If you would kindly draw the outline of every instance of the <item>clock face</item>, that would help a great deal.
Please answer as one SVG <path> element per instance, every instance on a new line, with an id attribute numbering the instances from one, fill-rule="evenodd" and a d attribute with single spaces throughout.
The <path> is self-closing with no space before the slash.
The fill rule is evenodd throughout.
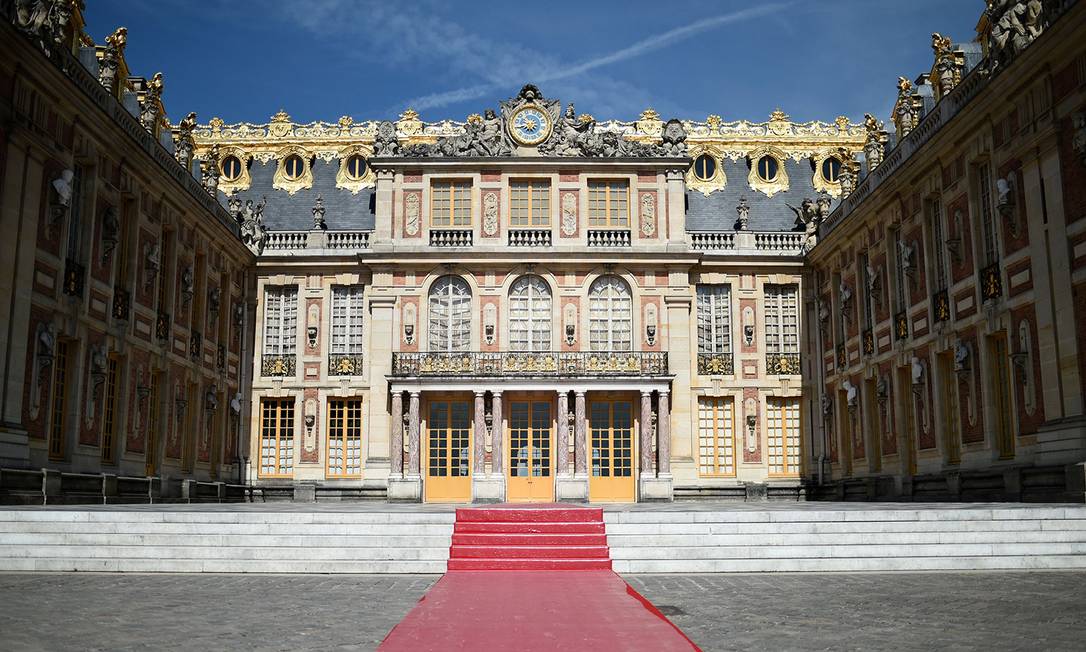
<path id="1" fill-rule="evenodd" d="M 512 117 L 510 124 L 511 135 L 519 144 L 527 146 L 537 145 L 545 140 L 549 135 L 552 127 L 549 115 L 544 111 L 533 105 L 527 105 L 516 111 Z"/>

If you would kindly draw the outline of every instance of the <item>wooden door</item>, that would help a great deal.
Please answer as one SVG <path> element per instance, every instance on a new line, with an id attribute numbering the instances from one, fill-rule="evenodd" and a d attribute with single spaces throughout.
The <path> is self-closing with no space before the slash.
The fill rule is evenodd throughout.
<path id="1" fill-rule="evenodd" d="M 508 405 L 507 458 L 508 479 L 507 494 L 509 502 L 550 502 L 554 499 L 553 482 L 554 457 L 553 452 L 554 412 L 552 402 L 548 399 L 526 397 L 511 399 Z"/>
<path id="2" fill-rule="evenodd" d="M 590 500 L 604 502 L 633 502 L 636 498 L 636 491 L 634 467 L 635 454 L 634 437 L 634 404 L 632 400 L 621 398 L 598 398 L 590 401 L 589 407 L 590 449 Z"/>
<path id="3" fill-rule="evenodd" d="M 472 434 L 473 427 L 472 404 L 469 399 L 447 398 L 434 398 L 427 401 L 425 440 L 425 501 L 430 502 L 469 502 L 471 498 Z"/>

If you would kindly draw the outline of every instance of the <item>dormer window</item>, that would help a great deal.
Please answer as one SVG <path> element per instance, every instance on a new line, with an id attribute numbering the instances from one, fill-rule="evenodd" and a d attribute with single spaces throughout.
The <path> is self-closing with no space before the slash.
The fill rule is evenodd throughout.
<path id="1" fill-rule="evenodd" d="M 352 180 L 356 181 L 361 179 L 365 176 L 367 169 L 367 164 L 365 159 L 360 155 L 354 154 L 347 159 L 345 168 L 347 176 Z"/>
<path id="2" fill-rule="evenodd" d="M 762 181 L 769 182 L 773 182 L 777 179 L 780 165 L 776 158 L 766 155 L 759 158 L 756 163 L 756 171 L 758 176 Z"/>
<path id="3" fill-rule="evenodd" d="M 287 157 L 283 162 L 283 168 L 286 178 L 290 180 L 297 180 L 305 173 L 305 163 L 301 157 L 295 153 Z"/>
<path id="4" fill-rule="evenodd" d="M 823 161 L 821 167 L 821 174 L 824 180 L 828 183 L 838 183 L 842 165 L 840 159 L 834 156 L 830 156 Z"/>
<path id="5" fill-rule="evenodd" d="M 242 173 L 242 164 L 238 156 L 230 155 L 222 159 L 221 166 L 221 172 L 223 179 L 230 182 L 238 180 Z"/>
<path id="6" fill-rule="evenodd" d="M 703 181 L 710 181 L 716 174 L 717 166 L 717 162 L 715 158 L 708 154 L 702 154 L 695 159 L 693 163 L 694 174 L 697 179 Z"/>

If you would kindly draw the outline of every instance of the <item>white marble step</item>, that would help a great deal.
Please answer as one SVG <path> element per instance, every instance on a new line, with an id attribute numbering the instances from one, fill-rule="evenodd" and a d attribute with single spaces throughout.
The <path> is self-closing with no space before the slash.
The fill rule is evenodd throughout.
<path id="1" fill-rule="evenodd" d="M 252 534 L 190 534 L 180 535 L 172 533 L 104 533 L 80 531 L 76 532 L 45 533 L 27 532 L 0 534 L 0 545 L 11 545 L 124 546 L 160 546 L 167 545 L 245 547 L 358 547 L 362 548 L 385 547 L 448 548 L 451 544 L 451 535 L 412 536 L 381 534 L 353 535 L 311 535 L 307 534 L 287 535 Z"/>
<path id="2" fill-rule="evenodd" d="M 7 521 L 26 522 L 34 521 L 57 522 L 134 523 L 210 523 L 235 524 L 453 524 L 455 520 L 454 512 L 414 512 L 410 511 L 368 512 L 284 512 L 260 510 L 236 511 L 159 510 L 135 509 L 111 511 L 107 510 L 43 509 L 24 510 L 0 509 L 0 524 Z"/>
<path id="3" fill-rule="evenodd" d="M 610 547 L 611 559 L 650 560 L 660 559 L 683 560 L 773 559 L 790 558 L 861 558 L 868 557 L 881 558 L 945 556 L 952 557 L 1017 556 L 1048 555 L 1081 555 L 1086 559 L 1086 542 L 1070 543 L 974 543 L 970 544 L 854 545 L 698 546 Z"/>
<path id="4" fill-rule="evenodd" d="M 950 556 L 881 558 L 875 557 L 822 558 L 701 560 L 613 560 L 613 569 L 620 573 L 666 573 L 791 572 L 874 572 L 952 570 L 1086 569 L 1086 555 L 1034 555 L 1030 556 L 1008 556 L 954 557 Z"/>
<path id="5" fill-rule="evenodd" d="M 371 535 L 422 536 L 451 535 L 453 523 L 402 524 L 398 523 L 307 523 L 303 524 L 287 523 L 200 523 L 196 522 L 170 523 L 147 521 L 139 522 L 18 521 L 0 521 L 0 533 L 49 533 L 82 532 L 128 534 L 151 533 L 186 535 L 208 535 L 221 534 L 244 535 Z"/>
<path id="6" fill-rule="evenodd" d="M 446 572 L 446 560 L 370 560 L 348 561 L 292 560 L 229 560 L 161 559 L 54 558 L 0 558 L 0 571 L 73 571 L 98 572 L 185 573 L 354 573 L 437 574 Z"/>
<path id="7" fill-rule="evenodd" d="M 756 534 L 608 534 L 608 545 L 613 548 L 633 547 L 706 546 L 742 546 L 912 544 L 998 543 L 1086 542 L 1086 530 L 1042 531 L 1036 530 L 899 532 Z"/>
<path id="8" fill-rule="evenodd" d="M 956 521 L 945 520 L 909 521 L 854 521 L 800 522 L 712 523 L 708 522 L 660 523 L 608 523 L 605 528 L 609 534 L 658 534 L 663 535 L 760 534 L 833 533 L 922 532 L 1055 530 L 1086 530 L 1086 518 L 1081 519 L 1029 520 L 978 520 Z"/>
<path id="9" fill-rule="evenodd" d="M 753 510 L 717 511 L 604 511 L 604 520 L 608 525 L 622 523 L 768 523 L 807 522 L 845 522 L 866 521 L 881 522 L 904 521 L 966 521 L 977 520 L 986 521 L 1060 519 L 1086 519 L 1086 506 L 1019 507 L 993 508 L 961 507 L 953 505 L 944 507 L 929 507 L 922 509 L 815 509 L 793 510 L 777 509 L 757 511 Z"/>
<path id="10" fill-rule="evenodd" d="M 142 545 L 125 546 L 113 545 L 91 546 L 67 545 L 0 545 L 0 558 L 88 558 L 176 560 L 183 559 L 223 560 L 340 561 L 380 560 L 385 561 L 412 561 L 416 560 L 445 561 L 449 553 L 449 547 L 393 547 L 288 547 L 246 546 L 188 546 L 184 545 L 164 546 Z"/>

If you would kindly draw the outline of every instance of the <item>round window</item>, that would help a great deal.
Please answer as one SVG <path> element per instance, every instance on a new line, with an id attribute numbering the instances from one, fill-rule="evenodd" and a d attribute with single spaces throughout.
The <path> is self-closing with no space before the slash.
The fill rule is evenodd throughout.
<path id="1" fill-rule="evenodd" d="M 758 176 L 764 181 L 771 182 L 777 178 L 779 167 L 778 161 L 772 156 L 767 155 L 761 157 L 757 162 L 756 167 Z"/>
<path id="2" fill-rule="evenodd" d="M 707 181 L 711 179 L 715 176 L 717 164 L 715 158 L 708 154 L 701 154 L 693 161 L 694 174 L 696 178 L 702 181 Z"/>
<path id="3" fill-rule="evenodd" d="M 304 174 L 305 164 L 302 158 L 296 154 L 291 154 L 283 162 L 284 173 L 288 179 L 295 180 L 299 178 Z"/>
<path id="4" fill-rule="evenodd" d="M 358 180 L 365 176 L 367 167 L 366 161 L 360 154 L 354 154 L 349 157 L 346 162 L 346 170 L 347 176 L 354 180 Z"/>
<path id="5" fill-rule="evenodd" d="M 233 155 L 230 155 L 221 160 L 221 168 L 222 176 L 228 181 L 235 181 L 241 176 L 242 164 L 239 158 Z"/>
<path id="6" fill-rule="evenodd" d="M 836 157 L 831 156 L 827 158 L 822 162 L 821 169 L 821 174 L 824 180 L 830 183 L 837 183 L 839 180 L 841 169 L 841 161 Z"/>

